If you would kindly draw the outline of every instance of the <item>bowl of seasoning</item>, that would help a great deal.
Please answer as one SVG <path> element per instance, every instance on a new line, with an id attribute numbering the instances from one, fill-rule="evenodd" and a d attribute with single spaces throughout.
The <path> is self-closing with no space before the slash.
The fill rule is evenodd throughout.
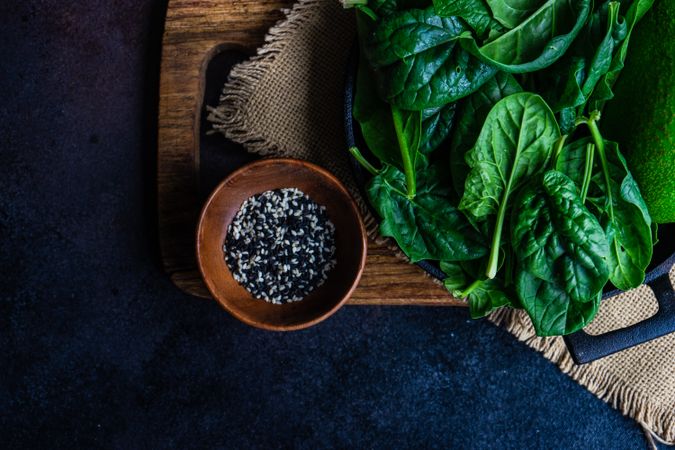
<path id="1" fill-rule="evenodd" d="M 321 167 L 303 161 L 288 159 L 266 159 L 246 165 L 228 176 L 211 194 L 201 213 L 197 234 L 197 260 L 204 280 L 213 297 L 231 314 L 247 324 L 268 330 L 287 331 L 309 327 L 327 318 L 344 304 L 358 284 L 365 264 L 367 237 L 355 202 L 340 181 Z"/>

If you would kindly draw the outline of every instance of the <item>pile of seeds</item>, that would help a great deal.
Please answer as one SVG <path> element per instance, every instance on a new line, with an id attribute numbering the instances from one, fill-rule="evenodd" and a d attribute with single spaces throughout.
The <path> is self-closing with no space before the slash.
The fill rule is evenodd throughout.
<path id="1" fill-rule="evenodd" d="M 325 207 L 317 204 L 301 191 L 293 187 L 269 191 L 253 196 L 244 202 L 228 228 L 224 250 L 227 264 L 236 280 L 256 297 L 277 304 L 302 300 L 307 294 L 325 282 L 329 272 L 335 265 L 335 228 L 328 218 Z"/>

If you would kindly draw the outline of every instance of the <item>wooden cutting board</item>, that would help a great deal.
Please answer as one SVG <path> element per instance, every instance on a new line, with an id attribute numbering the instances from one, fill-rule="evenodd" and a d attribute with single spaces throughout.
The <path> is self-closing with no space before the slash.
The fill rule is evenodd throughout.
<path id="1" fill-rule="evenodd" d="M 204 96 L 206 67 L 214 55 L 226 50 L 234 49 L 250 53 L 263 44 L 265 34 L 269 27 L 284 16 L 281 9 L 291 7 L 293 0 L 169 0 L 163 42 L 160 82 L 157 179 L 159 234 L 163 266 L 177 287 L 189 294 L 202 297 L 210 297 L 197 268 L 195 256 L 195 230 L 199 212 L 202 206 L 200 191 L 200 133 L 202 104 Z M 349 303 L 371 305 L 429 305 L 466 306 L 464 302 L 453 299 L 441 286 L 431 280 L 419 267 L 400 261 L 389 249 L 370 242 L 367 263 L 360 284 Z"/>

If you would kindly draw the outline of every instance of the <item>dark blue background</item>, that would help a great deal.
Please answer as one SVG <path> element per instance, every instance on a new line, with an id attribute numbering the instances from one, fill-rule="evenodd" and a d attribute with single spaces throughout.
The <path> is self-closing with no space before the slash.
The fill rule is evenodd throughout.
<path id="1" fill-rule="evenodd" d="M 364 447 L 561 448 L 644 448 L 640 427 L 580 387 L 549 362 L 488 323 L 470 321 L 463 309 L 346 307 L 321 325 L 302 332 L 279 334 L 259 331 L 238 323 L 214 303 L 186 296 L 173 287 L 158 265 L 152 188 L 158 64 L 164 2 L 148 0 L 86 1 L 0 1 L 0 269 L 0 447 L 137 448 Z"/>

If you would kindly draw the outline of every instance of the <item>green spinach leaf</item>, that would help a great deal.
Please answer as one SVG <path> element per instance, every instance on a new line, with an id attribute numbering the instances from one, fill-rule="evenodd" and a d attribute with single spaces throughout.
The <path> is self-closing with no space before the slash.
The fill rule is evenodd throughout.
<path id="1" fill-rule="evenodd" d="M 382 162 L 402 168 L 401 155 L 398 146 L 397 137 L 391 114 L 391 107 L 378 96 L 373 76 L 367 63 L 361 59 L 358 67 L 353 112 L 353 116 L 358 123 L 365 141 L 371 152 Z"/>
<path id="2" fill-rule="evenodd" d="M 372 179 L 368 187 L 368 197 L 381 218 L 380 231 L 382 235 L 394 238 L 405 254 L 414 262 L 422 260 L 456 261 L 480 258 L 486 254 L 487 250 L 482 242 L 482 238 L 474 231 L 466 219 L 450 202 L 448 197 L 449 189 L 440 183 L 441 176 L 438 167 L 432 166 L 425 170 L 424 176 L 418 178 L 417 194 L 413 200 L 406 195 L 405 175 L 395 167 L 387 166 L 381 173 Z"/>
<path id="3" fill-rule="evenodd" d="M 580 191 L 584 181 L 586 161 L 586 151 L 587 145 L 593 142 L 590 137 L 584 137 L 565 145 L 557 158 L 555 165 L 556 170 L 564 174 L 573 181 Z"/>
<path id="4" fill-rule="evenodd" d="M 602 295 L 598 293 L 591 301 L 582 303 L 571 300 L 567 292 L 558 285 L 538 278 L 526 271 L 519 271 L 516 276 L 516 284 L 520 301 L 532 321 L 533 325 L 538 336 L 557 336 L 571 334 L 581 329 L 590 323 L 597 314 Z"/>
<path id="5" fill-rule="evenodd" d="M 559 171 L 547 171 L 540 182 L 536 181 L 525 188 L 516 200 L 512 224 L 511 239 L 520 270 L 526 271 L 541 279 L 562 286 L 573 301 L 580 302 L 590 301 L 605 285 L 609 276 L 607 264 L 609 248 L 605 232 L 595 216 L 583 205 L 574 182 Z"/>
<path id="6" fill-rule="evenodd" d="M 422 136 L 419 150 L 423 155 L 428 155 L 438 148 L 445 140 L 452 131 L 457 109 L 457 103 L 451 103 L 442 107 L 426 109 L 421 111 L 422 123 Z"/>
<path id="7" fill-rule="evenodd" d="M 509 29 L 515 28 L 545 3 L 545 0 L 486 0 L 496 20 L 500 22 L 504 26 Z"/>
<path id="8" fill-rule="evenodd" d="M 531 72 L 550 66 L 564 54 L 583 26 L 589 16 L 591 0 L 547 0 L 541 7 L 512 29 L 481 46 L 476 41 L 470 33 L 464 32 L 461 36 L 462 46 L 474 55 L 506 72 L 518 73 Z"/>
<path id="9" fill-rule="evenodd" d="M 506 292 L 499 281 L 494 279 L 480 281 L 468 293 L 467 298 L 469 305 L 471 319 L 476 319 L 481 318 L 502 307 L 507 306 L 513 306 L 510 296 Z"/>
<path id="10" fill-rule="evenodd" d="M 463 195 L 466 178 L 470 170 L 465 160 L 465 155 L 475 144 L 481 129 L 490 110 L 499 100 L 512 94 L 522 91 L 521 87 L 512 75 L 504 72 L 498 72 L 495 77 L 487 82 L 477 91 L 462 101 L 459 110 L 459 119 L 455 126 L 450 143 L 450 166 L 453 185 L 458 195 Z"/>
<path id="11" fill-rule="evenodd" d="M 493 216 L 494 220 L 492 246 L 487 271 L 488 278 L 494 278 L 496 274 L 503 227 L 511 201 L 511 196 L 531 177 L 543 171 L 550 159 L 553 147 L 560 138 L 560 133 L 553 114 L 541 97 L 530 93 L 516 93 L 501 100 L 494 106 L 488 115 L 475 145 L 466 155 L 466 161 L 471 169 L 466 180 L 464 193 L 459 205 L 460 209 L 476 221 L 483 221 Z"/>
<path id="12" fill-rule="evenodd" d="M 607 261 L 609 257 L 609 247 L 604 230 L 594 215 L 583 205 L 573 181 L 559 171 L 547 171 L 541 180 L 536 180 L 525 187 L 516 200 L 511 232 L 511 241 L 517 259 L 516 288 L 520 301 L 530 316 L 539 335 L 552 335 L 565 334 L 575 331 L 588 323 L 597 310 L 596 302 L 609 277 Z"/>
<path id="13" fill-rule="evenodd" d="M 620 4 L 614 0 L 603 3 L 592 15 L 587 23 L 577 37 L 567 54 L 549 68 L 536 74 L 536 84 L 541 87 L 542 95 L 549 103 L 554 112 L 570 109 L 574 111 L 575 119 L 577 114 L 572 108 L 578 108 L 578 113 L 582 113 L 598 82 L 609 70 L 615 48 L 626 37 L 626 24 L 619 14 Z"/>
<path id="14" fill-rule="evenodd" d="M 454 16 L 462 18 L 477 34 L 480 37 L 484 37 L 491 29 L 500 29 L 499 23 L 494 20 L 489 10 L 482 0 L 434 0 L 433 2 L 436 14 L 442 17 L 449 17 Z"/>
<path id="15" fill-rule="evenodd" d="M 607 261 L 610 272 L 609 279 L 618 289 L 625 290 L 637 287 L 644 281 L 645 273 L 653 254 L 653 244 L 652 221 L 645 202 L 641 195 L 638 185 L 632 176 L 616 142 L 602 140 L 602 148 L 598 148 L 601 162 L 592 166 L 593 176 L 589 176 L 585 148 L 595 140 L 587 136 L 565 147 L 557 161 L 556 168 L 572 179 L 581 192 L 581 197 L 587 191 L 592 209 L 605 230 L 610 250 Z"/>
<path id="16" fill-rule="evenodd" d="M 612 99 L 614 96 L 612 88 L 624 66 L 625 59 L 627 54 L 630 37 L 635 26 L 644 15 L 652 6 L 655 0 L 634 0 L 630 5 L 625 15 L 625 23 L 627 28 L 626 35 L 613 56 L 608 70 L 600 79 L 594 92 L 589 101 L 590 108 L 600 110 L 606 101 Z M 669 39 L 673 37 L 663 37 Z"/>
<path id="17" fill-rule="evenodd" d="M 495 68 L 480 61 L 462 49 L 457 41 L 460 34 L 468 29 L 457 17 L 443 18 L 436 16 L 433 7 L 422 10 L 413 9 L 396 13 L 382 20 L 369 40 L 366 48 L 369 61 L 381 74 L 380 79 L 384 100 L 402 109 L 409 110 L 420 110 L 443 106 L 472 93 L 495 74 Z"/>
<path id="18" fill-rule="evenodd" d="M 513 293 L 505 289 L 501 280 L 485 280 L 480 278 L 484 272 L 485 262 L 481 264 L 466 264 L 478 261 L 469 261 L 467 262 L 440 262 L 440 268 L 445 273 L 444 286 L 455 298 L 466 298 L 469 305 L 470 314 L 471 318 L 476 319 L 484 317 L 493 311 L 504 306 L 515 306 L 511 299 L 515 298 Z M 471 279 L 477 280 L 471 283 Z"/>
<path id="19" fill-rule="evenodd" d="M 619 148 L 617 143 L 605 140 L 606 167 L 612 196 L 607 195 L 606 181 L 600 173 L 592 179 L 595 191 L 592 195 L 604 198 L 612 202 L 602 209 L 599 218 L 606 232 L 609 241 L 610 251 L 608 261 L 610 272 L 610 282 L 623 291 L 640 286 L 644 280 L 646 269 L 650 262 L 653 254 L 652 223 L 646 204 Z"/>

